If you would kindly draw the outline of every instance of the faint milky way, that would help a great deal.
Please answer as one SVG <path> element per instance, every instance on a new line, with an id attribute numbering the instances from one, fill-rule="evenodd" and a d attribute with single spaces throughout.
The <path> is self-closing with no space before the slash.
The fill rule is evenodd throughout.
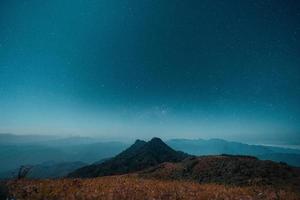
<path id="1" fill-rule="evenodd" d="M 122 138 L 147 138 L 157 135 L 164 138 L 179 137 L 201 138 L 218 137 L 234 140 L 257 142 L 283 142 L 292 143 L 300 140 L 300 37 L 300 3 L 296 0 L 248 0 L 242 1 L 236 0 L 204 1 L 158 0 L 145 1 L 131 0 L 120 1 L 116 0 L 76 0 L 72 1 L 64 0 L 42 1 L 32 0 L 8 1 L 0 1 L 0 132 L 52 134 L 75 134 Z"/>

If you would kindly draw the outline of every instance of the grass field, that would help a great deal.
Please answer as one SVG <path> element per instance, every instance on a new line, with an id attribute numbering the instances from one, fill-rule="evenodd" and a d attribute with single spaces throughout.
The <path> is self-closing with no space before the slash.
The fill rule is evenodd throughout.
<path id="1" fill-rule="evenodd" d="M 206 200 L 221 199 L 247 200 L 254 199 L 269 200 L 273 199 L 292 200 L 300 200 L 300 194 L 287 188 L 274 188 L 270 186 L 258 187 L 259 186 L 243 187 L 238 187 L 213 184 L 200 184 L 191 182 L 175 181 L 167 181 L 143 179 L 132 176 L 111 176 L 109 177 L 105 177 L 90 179 L 70 179 L 48 180 L 12 180 L 7 183 L 10 192 L 15 199 L 38 200 L 56 200 L 60 199 L 81 200 L 98 199 L 113 200 L 137 200 L 146 199 L 157 200 L 161 199 Z"/>

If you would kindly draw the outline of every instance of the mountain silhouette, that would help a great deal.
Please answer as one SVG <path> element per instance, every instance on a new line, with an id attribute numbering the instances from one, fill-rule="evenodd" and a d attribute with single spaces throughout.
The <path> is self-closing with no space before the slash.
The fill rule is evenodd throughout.
<path id="1" fill-rule="evenodd" d="M 147 142 L 140 140 L 136 140 L 134 144 L 116 156 L 100 164 L 94 164 L 80 168 L 69 174 L 68 177 L 76 177 L 85 178 L 102 176 L 117 175 L 129 173 L 138 171 L 160 164 L 164 162 L 179 162 L 188 157 L 188 154 L 174 150 L 167 145 L 159 138 L 153 138 Z"/>

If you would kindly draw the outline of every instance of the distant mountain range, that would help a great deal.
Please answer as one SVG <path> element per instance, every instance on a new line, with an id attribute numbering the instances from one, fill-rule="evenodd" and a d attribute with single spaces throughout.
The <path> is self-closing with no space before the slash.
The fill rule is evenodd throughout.
<path id="1" fill-rule="evenodd" d="M 234 142 L 228 141 L 221 139 L 210 139 L 206 140 L 202 139 L 173 139 L 167 141 L 167 144 L 176 149 L 183 149 L 187 152 L 197 155 L 217 155 L 226 153 L 227 154 L 234 154 L 251 155 L 255 155 L 273 153 L 291 153 L 300 154 L 300 150 L 296 149 L 283 148 L 279 147 L 268 146 L 258 145 L 251 145 L 238 142 Z"/>
<path id="2" fill-rule="evenodd" d="M 77 170 L 68 175 L 72 177 L 86 178 L 102 176 L 114 175 L 125 174 L 138 171 L 149 167 L 157 165 L 164 162 L 178 162 L 182 160 L 188 156 L 186 153 L 180 152 L 174 150 L 164 143 L 161 139 L 157 138 L 153 138 L 148 142 L 138 140 L 132 145 L 127 149 L 116 156 L 100 164 L 95 164 L 84 167 Z"/>
<path id="3" fill-rule="evenodd" d="M 277 147 L 258 145 L 253 145 L 245 144 L 237 142 L 232 142 L 220 139 L 211 139 L 207 140 L 199 139 L 194 140 L 182 139 L 175 139 L 167 141 L 168 145 L 173 148 L 193 155 L 218 155 L 222 154 L 243 155 L 249 155 L 257 157 L 264 160 L 271 160 L 279 162 L 285 162 L 290 165 L 296 166 L 300 166 L 300 150 L 296 149 L 283 148 Z"/>
<path id="4" fill-rule="evenodd" d="M 0 134 L 0 158 L 1 162 L 0 169 L 0 177 L 7 177 L 9 173 L 17 169 L 22 165 L 41 165 L 46 162 L 53 161 L 56 163 L 74 163 L 78 162 L 90 164 L 100 162 L 113 157 L 127 148 L 129 144 L 118 142 L 103 142 L 98 139 L 83 137 L 73 137 L 65 138 L 49 136 L 45 136 L 23 135 L 23 136 L 8 134 Z M 300 166 L 300 150 L 267 146 L 259 145 L 250 145 L 237 142 L 230 142 L 225 140 L 217 139 L 204 140 L 202 139 L 191 140 L 183 139 L 174 139 L 166 141 L 166 144 L 177 151 L 182 151 L 192 155 L 218 155 L 222 154 L 243 155 L 251 155 L 263 159 L 286 163 L 293 166 Z M 143 141 L 138 141 L 138 143 L 143 143 Z"/>
<path id="5" fill-rule="evenodd" d="M 6 134 L 4 135 L 0 134 L 0 158 L 1 162 L 0 169 L 0 174 L 5 172 L 14 170 L 22 165 L 37 165 L 45 162 L 52 161 L 59 163 L 76 162 L 92 163 L 100 160 L 114 156 L 129 146 L 127 144 L 119 142 L 102 142 L 96 139 L 76 137 L 74 138 L 57 138 L 45 136 L 45 138 L 38 135 L 36 139 L 32 136 L 21 136 Z"/>
<path id="6" fill-rule="evenodd" d="M 65 176 L 71 172 L 79 168 L 87 165 L 87 163 L 79 162 L 46 162 L 39 164 L 30 166 L 26 166 L 30 168 L 29 172 L 26 176 L 27 178 L 38 179 L 60 178 Z M 16 178 L 18 175 L 19 168 L 17 168 L 17 169 L 6 172 L 0 173 L 0 177 L 4 179 Z"/>

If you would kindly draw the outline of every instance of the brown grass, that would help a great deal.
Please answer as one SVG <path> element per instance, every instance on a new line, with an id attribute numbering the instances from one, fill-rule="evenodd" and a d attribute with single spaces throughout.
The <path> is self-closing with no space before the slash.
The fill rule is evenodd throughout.
<path id="1" fill-rule="evenodd" d="M 300 200 L 300 194 L 289 190 L 289 188 L 281 189 L 276 189 L 269 186 L 263 187 L 237 187 L 212 184 L 201 184 L 189 182 L 177 181 L 168 181 L 141 179 L 134 176 L 109 176 L 111 177 L 106 177 L 90 179 L 70 179 L 48 180 L 18 180 L 10 181 L 7 183 L 9 190 L 13 197 L 17 199 L 36 200 L 57 200 L 62 199 L 75 200 L 89 200 L 94 199 L 117 200 L 140 200 L 144 199 L 159 200 L 169 199 L 198 200 L 225 200 L 229 199 L 238 200 L 250 200 L 254 199 L 269 200 L 277 199 L 290 200 Z"/>

